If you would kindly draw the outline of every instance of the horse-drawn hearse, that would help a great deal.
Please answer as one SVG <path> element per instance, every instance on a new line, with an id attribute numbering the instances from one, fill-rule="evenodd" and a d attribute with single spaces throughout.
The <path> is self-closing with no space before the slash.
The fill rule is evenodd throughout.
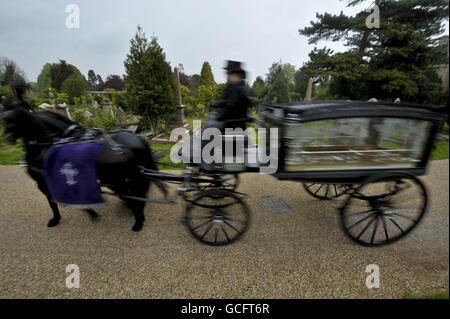
<path id="1" fill-rule="evenodd" d="M 405 236 L 420 222 L 427 208 L 427 189 L 417 177 L 425 174 L 436 137 L 447 117 L 447 107 L 381 102 L 335 101 L 314 101 L 316 102 L 276 105 L 260 105 L 256 127 L 267 128 L 266 141 L 258 140 L 258 144 L 275 140 L 271 133 L 276 131 L 277 167 L 271 174 L 276 179 L 302 183 L 305 190 L 314 197 L 323 200 L 330 200 L 342 196 L 344 200 L 338 209 L 341 225 L 346 235 L 358 244 L 372 246 L 389 244 Z M 54 117 L 37 125 L 32 123 L 42 120 L 45 116 L 6 107 L 3 116 L 6 138 L 12 141 L 18 138 L 23 138 L 27 152 L 28 171 L 38 182 L 40 189 L 48 196 L 54 215 L 48 226 L 58 224 L 60 215 L 42 176 L 43 149 L 48 150 L 64 144 L 83 143 L 100 143 L 104 146 L 97 156 L 98 186 L 112 190 L 111 194 L 120 196 L 135 213 L 136 223 L 132 230 L 141 230 L 143 222 L 143 205 L 147 202 L 170 204 L 174 201 L 148 199 L 146 193 L 150 182 L 156 182 L 164 192 L 164 183 L 176 183 L 180 185 L 177 193 L 187 202 L 184 222 L 193 236 L 201 242 L 210 245 L 225 245 L 233 242 L 246 232 L 250 222 L 250 212 L 242 193 L 238 191 L 239 173 L 260 171 L 267 164 L 249 161 L 250 155 L 258 151 L 258 146 L 246 141 L 243 161 L 237 162 L 226 160 L 215 163 L 193 163 L 181 174 L 174 174 L 158 171 L 151 157 L 147 153 L 148 144 L 142 139 L 122 131 L 105 134 L 90 130 L 83 130 L 67 120 Z M 38 129 L 40 125 L 54 133 L 39 138 L 26 132 L 34 125 Z M 241 138 L 242 134 L 223 134 L 221 138 L 234 141 Z M 254 121 L 250 117 L 232 120 L 242 123 Z M 236 123 L 225 123 L 226 128 Z M 96 212 L 87 209 L 92 216 Z M 54 128 L 49 128 L 51 121 Z"/>

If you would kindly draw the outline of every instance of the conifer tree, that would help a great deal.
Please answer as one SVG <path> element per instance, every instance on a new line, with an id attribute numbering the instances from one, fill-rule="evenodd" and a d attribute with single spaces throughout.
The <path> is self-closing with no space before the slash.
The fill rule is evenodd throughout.
<path id="1" fill-rule="evenodd" d="M 170 64 L 166 61 L 166 57 L 164 51 L 158 43 L 156 37 L 152 37 L 149 43 L 145 34 L 139 25 L 137 31 L 134 37 L 130 42 L 130 50 L 124 63 L 126 73 L 124 77 L 125 81 L 126 98 L 128 107 L 133 113 L 142 116 L 144 123 L 150 125 L 154 135 L 158 133 L 158 125 L 159 121 L 175 111 L 175 83 Z"/>

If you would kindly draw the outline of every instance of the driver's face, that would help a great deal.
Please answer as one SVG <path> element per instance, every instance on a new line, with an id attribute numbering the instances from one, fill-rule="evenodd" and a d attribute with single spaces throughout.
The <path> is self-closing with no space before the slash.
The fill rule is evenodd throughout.
<path id="1" fill-rule="evenodd" d="M 227 74 L 227 79 L 228 83 L 233 84 L 235 84 L 241 81 L 242 79 L 242 77 L 240 75 L 236 74 Z"/>

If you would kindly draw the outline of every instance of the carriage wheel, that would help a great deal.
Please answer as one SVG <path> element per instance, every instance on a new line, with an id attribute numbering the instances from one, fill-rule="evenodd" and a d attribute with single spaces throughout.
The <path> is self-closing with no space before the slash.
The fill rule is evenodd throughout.
<path id="1" fill-rule="evenodd" d="M 330 184 L 308 183 L 303 183 L 305 190 L 312 196 L 318 199 L 323 200 L 328 200 L 336 198 L 342 195 L 349 189 L 353 186 L 352 185 L 342 184 Z"/>
<path id="2" fill-rule="evenodd" d="M 219 189 L 217 188 L 235 191 L 239 184 L 239 178 L 238 174 L 227 174 L 225 175 L 221 175 L 217 177 L 223 182 L 219 183 L 215 183 L 213 182 L 203 183 L 197 184 L 197 189 L 200 191 L 205 191 L 209 189 Z"/>
<path id="3" fill-rule="evenodd" d="M 200 193 L 188 206 L 186 210 L 186 224 L 193 236 L 198 240 L 206 244 L 215 246 L 226 245 L 232 243 L 245 233 L 250 222 L 250 216 L 248 207 L 242 199 L 236 194 L 226 190 L 220 189 L 212 189 Z"/>
<path id="4" fill-rule="evenodd" d="M 422 218 L 426 210 L 427 204 L 427 195 L 425 187 L 417 177 L 404 173 L 396 173 L 394 174 L 384 174 L 370 178 L 358 187 L 347 199 L 340 211 L 341 224 L 347 236 L 357 243 L 366 246 L 379 246 L 389 244 L 407 235 L 419 222 Z"/>

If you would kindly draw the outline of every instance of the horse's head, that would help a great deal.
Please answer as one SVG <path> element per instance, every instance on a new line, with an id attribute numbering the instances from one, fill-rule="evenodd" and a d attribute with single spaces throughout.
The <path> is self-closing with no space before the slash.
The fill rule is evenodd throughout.
<path id="1" fill-rule="evenodd" d="M 4 109 L 0 109 L 0 114 L 3 126 L 4 126 L 4 137 L 6 142 L 10 144 L 15 144 L 19 138 L 24 137 L 29 128 L 30 119 L 31 115 L 29 110 L 19 105 L 16 105 L 8 101 L 6 98 L 2 97 L 1 105 L 2 104 Z"/>

